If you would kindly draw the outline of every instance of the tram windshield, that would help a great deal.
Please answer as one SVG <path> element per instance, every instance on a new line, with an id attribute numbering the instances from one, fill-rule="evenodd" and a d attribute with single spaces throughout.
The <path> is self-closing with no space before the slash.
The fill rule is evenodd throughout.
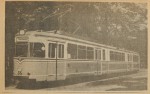
<path id="1" fill-rule="evenodd" d="M 20 42 L 16 43 L 16 44 L 15 48 L 16 46 L 15 50 L 16 48 L 15 55 L 17 57 L 27 57 L 28 53 L 28 43 L 26 42 Z"/>
<path id="2" fill-rule="evenodd" d="M 15 53 L 15 57 L 45 57 L 45 45 L 42 43 L 31 43 L 23 42 L 20 42 L 16 43 L 16 48 L 14 49 L 16 49 Z"/>

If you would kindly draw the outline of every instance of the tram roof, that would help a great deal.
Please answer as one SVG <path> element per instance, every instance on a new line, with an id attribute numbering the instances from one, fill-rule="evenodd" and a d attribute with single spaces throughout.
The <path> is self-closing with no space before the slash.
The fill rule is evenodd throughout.
<path id="1" fill-rule="evenodd" d="M 94 45 L 99 46 L 106 48 L 108 48 L 116 50 L 125 51 L 131 53 L 138 54 L 136 52 L 127 50 L 125 49 L 121 49 L 117 47 L 111 46 L 104 44 L 98 43 L 92 40 L 87 39 L 83 39 L 83 38 L 78 36 L 67 34 L 53 33 L 57 31 L 56 30 L 52 30 L 54 31 L 47 31 L 43 32 L 37 31 L 29 31 L 24 34 L 28 36 L 32 36 L 47 37 L 51 37 L 58 38 L 66 40 L 75 41 L 85 43 Z M 15 35 L 17 36 L 21 34 L 19 34 L 19 33 Z M 56 32 L 60 32 L 62 31 L 58 31 Z"/>

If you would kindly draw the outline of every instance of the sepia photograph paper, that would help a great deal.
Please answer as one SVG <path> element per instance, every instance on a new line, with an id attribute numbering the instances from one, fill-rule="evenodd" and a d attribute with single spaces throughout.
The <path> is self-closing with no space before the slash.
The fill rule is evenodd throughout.
<path id="1" fill-rule="evenodd" d="M 104 94 L 111 93 L 148 94 L 149 88 L 148 81 L 149 77 L 148 73 L 149 69 L 148 62 L 149 51 L 148 30 L 149 25 L 148 24 L 149 0 L 139 1 L 140 0 L 123 1 L 114 1 L 110 0 L 102 1 L 103 0 L 91 1 L 78 0 L 76 1 L 54 1 L 22 1 L 6 0 L 1 2 L 1 31 L 2 40 L 1 45 L 1 86 L 1 93 L 38 93 L 42 94 L 46 93 L 91 93 L 89 94 L 97 93 Z"/>

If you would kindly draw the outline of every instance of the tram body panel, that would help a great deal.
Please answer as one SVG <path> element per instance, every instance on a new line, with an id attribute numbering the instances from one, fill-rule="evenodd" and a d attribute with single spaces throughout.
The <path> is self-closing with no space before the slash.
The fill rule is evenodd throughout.
<path id="1" fill-rule="evenodd" d="M 103 74 L 109 73 L 108 72 L 109 68 L 109 64 L 108 66 L 109 62 L 105 61 L 100 62 L 102 63 L 102 71 L 101 69 L 102 73 Z"/>
<path id="2" fill-rule="evenodd" d="M 109 62 L 109 70 L 114 70 L 117 69 L 115 70 L 122 69 L 127 69 L 127 63 L 125 62 Z"/>
<path id="3" fill-rule="evenodd" d="M 52 61 L 48 61 L 47 68 L 47 72 L 48 78 L 47 76 L 47 81 L 61 80 L 64 80 L 66 77 L 65 68 L 66 70 L 65 65 L 65 61 L 63 60 L 58 60 L 57 62 L 57 66 L 56 64 L 56 60 L 50 60 Z"/>
<path id="4" fill-rule="evenodd" d="M 52 60 L 32 60 L 28 59 L 30 60 L 24 60 L 20 62 L 21 61 L 15 60 L 14 61 L 14 76 L 22 77 L 30 79 L 35 79 L 37 81 L 47 81 L 60 80 L 64 80 L 65 78 L 65 72 L 64 74 L 65 67 L 65 63 L 62 61 L 59 62 L 57 66 L 57 73 L 56 72 L 56 62 Z M 56 74 L 57 74 L 57 78 L 56 79 Z"/>
<path id="5" fill-rule="evenodd" d="M 132 70 L 132 62 L 128 62 L 127 66 L 127 70 L 130 71 Z"/>
<path id="6" fill-rule="evenodd" d="M 66 69 L 66 73 L 68 76 L 72 75 L 76 76 L 74 75 L 82 75 L 80 74 L 87 75 L 96 75 L 97 73 L 97 62 L 95 61 L 90 61 L 92 60 L 86 61 L 88 60 L 84 61 L 82 60 L 78 60 L 74 61 L 70 60 L 67 62 Z"/>
<path id="7" fill-rule="evenodd" d="M 100 75 L 109 73 L 120 72 L 126 72 L 127 70 L 127 63 L 125 62 L 115 62 L 105 61 L 101 61 L 98 63 L 95 61 L 68 61 L 66 69 L 67 70 L 66 72 L 67 76 L 71 76 L 72 75 L 76 76 L 79 75 L 81 76 L 82 73 L 82 76 L 87 75 Z"/>
<path id="8" fill-rule="evenodd" d="M 126 72 L 127 70 L 127 63 L 125 62 L 117 62 L 113 61 L 115 62 L 109 62 L 109 73 L 114 72 Z"/>
<path id="9" fill-rule="evenodd" d="M 139 65 L 140 67 L 139 63 L 135 62 L 133 64 L 133 70 L 139 70 Z"/>
<path id="10" fill-rule="evenodd" d="M 102 62 L 99 60 L 97 60 L 97 75 L 102 75 Z"/>
<path id="11" fill-rule="evenodd" d="M 46 80 L 47 73 L 46 75 L 47 71 L 46 73 L 47 63 L 47 61 L 43 60 L 45 61 L 33 60 L 29 60 L 31 59 L 27 60 L 24 60 L 20 62 L 16 62 L 15 61 L 17 60 L 13 61 L 16 63 L 13 64 L 15 64 L 14 69 L 15 69 L 14 72 L 14 76 L 17 76 L 20 77 L 18 76 L 30 79 L 34 79 L 38 81 Z M 21 74 L 18 73 L 21 72 Z"/>

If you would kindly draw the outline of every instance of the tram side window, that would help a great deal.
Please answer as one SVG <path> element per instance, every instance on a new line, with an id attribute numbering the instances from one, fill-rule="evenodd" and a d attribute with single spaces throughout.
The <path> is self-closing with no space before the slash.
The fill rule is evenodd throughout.
<path id="1" fill-rule="evenodd" d="M 110 60 L 113 61 L 118 61 L 118 57 L 117 52 L 111 51 L 110 52 Z"/>
<path id="2" fill-rule="evenodd" d="M 87 47 L 87 59 L 94 59 L 94 49 L 91 47 Z"/>
<path id="3" fill-rule="evenodd" d="M 125 61 L 125 53 L 122 53 L 122 61 Z"/>
<path id="4" fill-rule="evenodd" d="M 125 54 L 123 53 L 118 52 L 110 51 L 110 60 L 113 61 L 125 61 Z"/>
<path id="5" fill-rule="evenodd" d="M 114 61 L 115 60 L 114 56 L 114 52 L 112 51 L 110 51 L 110 60 Z"/>
<path id="6" fill-rule="evenodd" d="M 101 50 L 95 50 L 95 59 L 97 60 L 101 60 Z"/>
<path id="7" fill-rule="evenodd" d="M 103 50 L 103 60 L 105 60 L 105 50 Z"/>
<path id="8" fill-rule="evenodd" d="M 128 54 L 128 61 L 132 61 L 132 55 L 130 54 Z"/>
<path id="9" fill-rule="evenodd" d="M 95 59 L 97 60 L 98 59 L 97 56 L 97 51 L 99 50 L 95 50 Z"/>
<path id="10" fill-rule="evenodd" d="M 84 46 L 78 45 L 78 59 L 86 59 L 86 46 Z"/>
<path id="11" fill-rule="evenodd" d="M 131 56 L 128 54 L 128 61 L 130 61 L 129 57 Z"/>
<path id="12" fill-rule="evenodd" d="M 102 60 L 101 59 L 101 50 L 98 50 L 98 59 Z"/>
<path id="13" fill-rule="evenodd" d="M 64 58 L 64 45 L 61 44 L 60 43 L 58 48 L 59 50 L 58 49 L 59 53 L 58 57 L 60 58 Z"/>
<path id="14" fill-rule="evenodd" d="M 137 55 L 133 55 L 133 62 L 138 62 L 138 56 Z"/>
<path id="15" fill-rule="evenodd" d="M 119 51 L 117 54 L 118 54 L 118 61 L 122 61 L 122 55 Z"/>
<path id="16" fill-rule="evenodd" d="M 56 52 L 55 54 L 56 49 L 55 51 L 56 47 L 56 44 L 54 43 L 49 43 L 49 51 L 48 56 L 51 58 L 55 58 L 56 54 L 55 56 Z"/>
<path id="17" fill-rule="evenodd" d="M 76 44 L 72 44 L 68 43 L 68 49 L 67 47 L 68 53 L 69 54 L 72 56 L 69 58 L 73 59 L 77 59 L 77 45 Z"/>
<path id="18" fill-rule="evenodd" d="M 45 45 L 42 43 L 30 43 L 30 56 L 33 57 L 45 57 Z"/>

